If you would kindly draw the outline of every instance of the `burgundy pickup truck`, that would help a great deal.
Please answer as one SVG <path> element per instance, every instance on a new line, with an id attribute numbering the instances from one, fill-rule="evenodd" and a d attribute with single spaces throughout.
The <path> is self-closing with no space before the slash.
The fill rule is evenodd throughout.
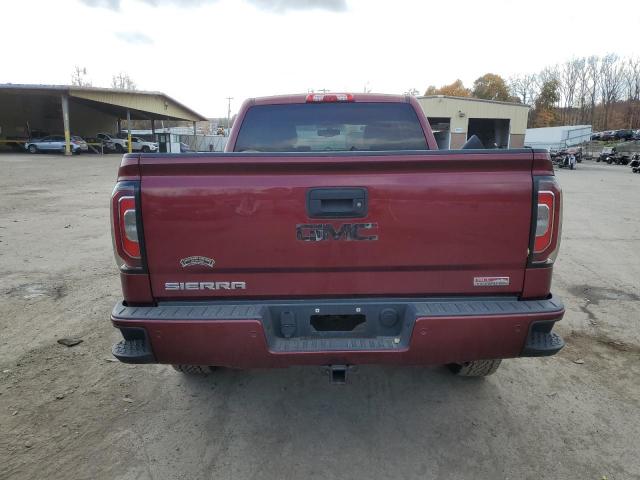
<path id="1" fill-rule="evenodd" d="M 125 338 L 113 347 L 113 354 L 124 363 L 166 363 L 185 373 L 205 373 L 216 367 L 250 368 L 313 365 L 329 366 L 333 380 L 342 381 L 349 366 L 360 364 L 448 365 L 455 374 L 479 376 L 492 374 L 504 358 L 554 355 L 565 343 L 552 329 L 565 312 L 562 303 L 550 293 L 552 270 L 560 242 L 561 194 L 547 151 L 527 149 L 491 150 L 478 149 L 438 150 L 427 119 L 413 97 L 364 94 L 315 94 L 251 99 L 244 104 L 233 127 L 225 153 L 187 154 L 128 154 L 123 157 L 111 202 L 113 237 L 124 297 L 113 309 L 110 320 Z"/>

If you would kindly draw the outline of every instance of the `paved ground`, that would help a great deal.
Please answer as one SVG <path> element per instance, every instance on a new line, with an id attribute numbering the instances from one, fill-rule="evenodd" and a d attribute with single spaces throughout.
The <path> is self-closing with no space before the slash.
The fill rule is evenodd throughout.
<path id="1" fill-rule="evenodd" d="M 109 346 L 119 338 L 108 322 L 108 313 L 121 294 L 112 256 L 107 205 L 119 158 L 0 155 L 0 478 L 18 479 L 248 479 L 352 479 L 370 478 L 463 479 L 640 479 L 639 437 L 640 318 L 640 175 L 632 175 L 628 167 L 584 163 L 575 171 L 558 172 L 566 194 L 562 248 L 553 289 L 565 299 L 568 313 L 559 328 L 569 345 L 557 358 L 507 360 L 495 376 L 483 380 L 453 378 L 442 368 L 361 368 L 347 387 L 331 387 L 318 368 L 297 368 L 275 371 L 228 371 L 203 379 L 187 379 L 163 366 L 130 366 L 111 362 Z M 57 338 L 80 335 L 84 343 L 70 349 L 58 344 Z"/>

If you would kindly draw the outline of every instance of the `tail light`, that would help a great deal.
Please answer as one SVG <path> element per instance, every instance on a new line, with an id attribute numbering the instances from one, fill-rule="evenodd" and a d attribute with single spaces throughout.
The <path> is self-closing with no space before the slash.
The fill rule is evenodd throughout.
<path id="1" fill-rule="evenodd" d="M 354 98 L 353 94 L 341 93 L 335 94 L 309 94 L 306 98 L 306 103 L 324 103 L 347 102 L 353 102 Z"/>
<path id="2" fill-rule="evenodd" d="M 139 183 L 135 181 L 124 181 L 116 183 L 111 200 L 111 222 L 114 251 L 118 267 L 123 270 L 143 270 L 144 266 L 143 258 L 142 237 L 139 202 Z"/>
<path id="3" fill-rule="evenodd" d="M 532 264 L 552 264 L 557 256 L 560 244 L 562 220 L 562 193 L 559 185 L 554 177 L 535 177 L 535 196 L 537 200 L 534 211 L 532 230 L 531 251 L 530 260 Z"/>

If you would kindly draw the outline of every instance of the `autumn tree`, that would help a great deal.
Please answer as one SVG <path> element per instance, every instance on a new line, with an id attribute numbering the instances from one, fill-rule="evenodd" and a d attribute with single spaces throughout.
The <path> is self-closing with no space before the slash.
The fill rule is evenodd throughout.
<path id="1" fill-rule="evenodd" d="M 483 99 L 501 101 L 513 101 L 514 99 L 510 94 L 506 81 L 501 76 L 491 73 L 487 73 L 474 81 L 472 93 L 473 97 Z"/>
<path id="2" fill-rule="evenodd" d="M 478 98 L 491 100 L 520 102 L 534 107 L 529 111 L 529 124 L 536 126 L 591 124 L 594 131 L 613 129 L 640 129 L 640 57 L 622 58 L 612 53 L 602 56 L 591 56 L 571 59 L 562 63 L 548 66 L 536 73 L 524 73 L 511 77 L 507 83 L 500 75 L 488 73 L 478 78 L 469 91 L 460 80 L 440 87 L 429 86 L 424 95 L 440 95 L 464 97 L 472 96 Z"/>
<path id="3" fill-rule="evenodd" d="M 541 85 L 540 92 L 535 102 L 534 106 L 535 110 L 533 118 L 533 127 L 544 127 L 553 125 L 557 120 L 557 115 L 555 107 L 560 98 L 559 89 L 559 81 L 554 78 L 550 78 Z"/>
<path id="4" fill-rule="evenodd" d="M 426 91 L 424 95 L 442 95 L 460 97 L 471 97 L 471 91 L 464 86 L 463 82 L 459 79 L 458 79 L 451 84 L 442 86 L 443 87 L 437 88 L 434 86 L 429 86 Z"/>

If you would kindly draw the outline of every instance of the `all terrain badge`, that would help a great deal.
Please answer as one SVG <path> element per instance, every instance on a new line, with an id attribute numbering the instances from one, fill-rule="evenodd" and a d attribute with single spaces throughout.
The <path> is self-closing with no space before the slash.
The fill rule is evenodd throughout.
<path id="1" fill-rule="evenodd" d="M 478 287 L 497 286 L 510 286 L 510 277 L 474 277 L 474 286 Z"/>
<path id="2" fill-rule="evenodd" d="M 180 265 L 185 268 L 192 266 L 205 266 L 211 268 L 215 265 L 214 259 L 202 256 L 190 256 L 180 260 Z"/>

